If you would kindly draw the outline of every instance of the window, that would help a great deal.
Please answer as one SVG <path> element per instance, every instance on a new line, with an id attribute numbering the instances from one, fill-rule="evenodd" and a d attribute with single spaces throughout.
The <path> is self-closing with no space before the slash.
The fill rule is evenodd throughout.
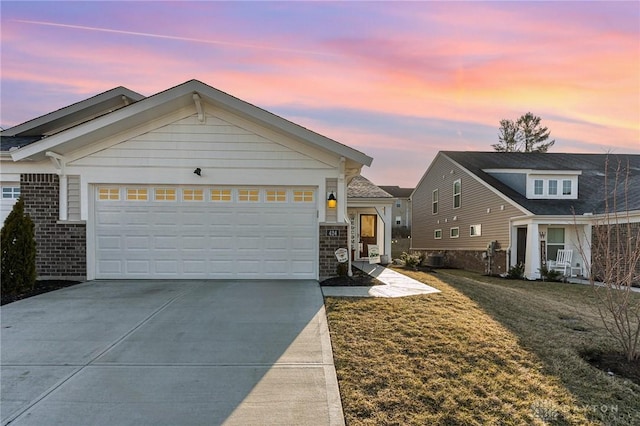
<path id="1" fill-rule="evenodd" d="M 212 189 L 210 192 L 210 197 L 211 201 L 223 202 L 227 202 L 231 201 L 232 196 L 231 195 L 231 189 Z"/>
<path id="2" fill-rule="evenodd" d="M 563 180 L 563 184 L 562 195 L 571 195 L 572 193 L 572 181 L 570 180 Z"/>
<path id="3" fill-rule="evenodd" d="M 2 198 L 5 199 L 18 199 L 20 195 L 20 187 L 3 187 L 2 190 Z"/>
<path id="4" fill-rule="evenodd" d="M 537 180 L 534 180 L 534 195 L 543 195 L 543 180 L 539 179 L 535 179 Z"/>
<path id="5" fill-rule="evenodd" d="M 548 195 L 557 195 L 558 193 L 558 181 L 556 180 L 549 180 L 548 183 Z"/>
<path id="6" fill-rule="evenodd" d="M 98 199 L 103 201 L 107 200 L 114 201 L 120 200 L 120 193 L 119 188 L 105 187 L 100 187 L 98 190 Z"/>
<path id="7" fill-rule="evenodd" d="M 204 190 L 202 189 L 194 189 L 188 188 L 190 189 L 183 189 L 182 193 L 182 197 L 183 201 L 204 201 Z"/>
<path id="8" fill-rule="evenodd" d="M 267 190 L 266 193 L 266 201 L 269 202 L 285 202 L 287 201 L 286 190 Z"/>
<path id="9" fill-rule="evenodd" d="M 155 200 L 158 201 L 175 201 L 176 199 L 176 189 L 172 188 L 156 188 L 155 191 Z"/>
<path id="10" fill-rule="evenodd" d="M 557 250 L 564 249 L 565 235 L 564 228 L 547 228 L 547 259 L 556 261 L 557 256 Z"/>
<path id="11" fill-rule="evenodd" d="M 401 216 L 396 216 L 395 221 L 396 225 L 401 225 L 402 219 L 401 221 Z"/>
<path id="12" fill-rule="evenodd" d="M 259 190 L 257 189 L 242 189 L 238 190 L 238 201 L 243 202 L 255 202 L 259 201 Z"/>
<path id="13" fill-rule="evenodd" d="M 127 200 L 132 201 L 144 201 L 148 200 L 148 190 L 145 188 L 127 188 Z"/>
<path id="14" fill-rule="evenodd" d="M 400 200 L 396 200 L 396 208 L 401 208 L 401 202 Z"/>
<path id="15" fill-rule="evenodd" d="M 454 228 L 450 228 L 450 238 L 458 238 L 459 236 L 459 227 L 452 227 Z"/>
<path id="16" fill-rule="evenodd" d="M 293 201 L 296 202 L 313 202 L 314 200 L 314 196 L 313 198 L 314 192 L 311 190 L 295 190 L 294 193 L 294 197 Z"/>
<path id="17" fill-rule="evenodd" d="M 461 182 L 459 178 L 458 180 L 454 181 L 453 186 L 453 208 L 459 208 L 461 205 Z"/>
<path id="18" fill-rule="evenodd" d="M 473 237 L 477 236 L 481 236 L 481 225 L 479 224 L 475 225 L 471 225 L 470 228 L 470 236 Z"/>
<path id="19" fill-rule="evenodd" d="M 432 191 L 432 214 L 437 214 L 438 212 L 438 200 L 439 196 L 438 189 Z"/>
<path id="20" fill-rule="evenodd" d="M 435 230 L 434 231 L 434 239 L 441 239 L 442 237 L 442 231 L 441 229 L 437 229 Z"/>

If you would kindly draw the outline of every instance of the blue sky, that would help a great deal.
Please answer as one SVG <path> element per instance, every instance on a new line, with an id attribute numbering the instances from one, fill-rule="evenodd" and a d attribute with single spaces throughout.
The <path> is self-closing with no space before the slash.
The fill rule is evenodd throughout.
<path id="1" fill-rule="evenodd" d="M 373 156 L 374 164 L 362 173 L 379 185 L 415 186 L 438 150 L 489 150 L 496 141 L 500 119 L 515 119 L 529 111 L 541 117 L 556 141 L 554 152 L 640 152 L 640 2 L 118 2 L 2 2 L 1 111 L 3 129 L 121 85 L 148 96 L 194 78 Z"/>

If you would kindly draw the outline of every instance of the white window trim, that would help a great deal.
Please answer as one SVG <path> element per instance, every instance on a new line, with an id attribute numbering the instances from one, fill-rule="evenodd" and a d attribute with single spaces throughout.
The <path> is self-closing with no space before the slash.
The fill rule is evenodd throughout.
<path id="1" fill-rule="evenodd" d="M 432 215 L 435 215 L 439 213 L 439 191 L 440 190 L 436 189 L 432 191 Z"/>
<path id="2" fill-rule="evenodd" d="M 434 232 L 434 239 L 438 239 L 436 240 L 442 239 L 442 229 L 435 229 Z M 438 233 L 440 234 L 439 236 L 437 235 Z"/>
<path id="3" fill-rule="evenodd" d="M 476 224 L 474 225 L 470 225 L 469 231 L 470 237 L 477 237 L 482 235 L 481 228 L 482 225 L 480 224 Z M 474 229 L 476 230 L 474 234 Z"/>
<path id="4" fill-rule="evenodd" d="M 450 237 L 451 239 L 455 239 L 459 238 L 459 227 L 453 227 L 451 228 L 450 229 Z M 454 236 L 453 234 L 453 230 L 457 230 L 457 235 Z"/>
<path id="5" fill-rule="evenodd" d="M 453 209 L 457 209 L 461 208 L 461 179 L 458 179 L 453 182 L 452 190 L 453 194 Z M 459 184 L 460 189 L 458 193 L 455 192 L 456 183 Z M 459 202 L 457 208 L 456 205 L 456 196 L 460 197 L 459 198 Z"/>

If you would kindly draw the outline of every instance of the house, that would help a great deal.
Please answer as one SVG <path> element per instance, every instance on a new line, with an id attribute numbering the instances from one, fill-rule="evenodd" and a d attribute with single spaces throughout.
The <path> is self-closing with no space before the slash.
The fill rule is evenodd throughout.
<path id="1" fill-rule="evenodd" d="M 411 234 L 411 202 L 410 198 L 415 188 L 404 188 L 397 186 L 380 186 L 380 188 L 393 196 L 395 200 L 392 210 L 393 226 L 393 231 L 392 231 L 394 238 L 405 237 Z"/>
<path id="2" fill-rule="evenodd" d="M 364 177 L 360 175 L 353 178 L 349 184 L 347 190 L 348 207 L 347 212 L 351 228 L 351 256 L 353 260 L 369 260 L 368 245 L 377 245 L 381 255 L 385 257 L 387 263 L 390 259 L 393 222 L 392 217 L 394 197 Z"/>
<path id="3" fill-rule="evenodd" d="M 505 273 L 510 267 L 520 264 L 524 265 L 525 275 L 531 279 L 540 278 L 540 267 L 556 260 L 558 250 L 572 250 L 571 275 L 589 275 L 580 252 L 591 258 L 590 244 L 593 226 L 600 223 L 607 212 L 606 200 L 611 188 L 612 174 L 619 161 L 625 169 L 629 166 L 628 204 L 617 202 L 617 211 L 636 227 L 640 227 L 640 155 L 620 154 L 512 153 L 440 151 L 423 176 L 412 195 L 413 210 L 412 249 L 440 256 L 448 266 L 492 273 Z M 618 200 L 624 200 L 624 189 L 621 184 L 617 194 Z"/>
<path id="4" fill-rule="evenodd" d="M 257 107 L 194 79 L 146 98 L 122 86 L 1 132 L 1 161 L 2 211 L 7 213 L 17 196 L 23 198 L 26 210 L 34 220 L 37 245 L 37 270 L 39 278 L 96 279 L 180 279 L 184 278 L 283 279 L 321 279 L 334 275 L 337 265 L 334 252 L 337 247 L 350 248 L 349 213 L 347 202 L 347 186 L 373 159 L 356 150 Z M 374 199 L 370 210 L 385 214 Z"/>

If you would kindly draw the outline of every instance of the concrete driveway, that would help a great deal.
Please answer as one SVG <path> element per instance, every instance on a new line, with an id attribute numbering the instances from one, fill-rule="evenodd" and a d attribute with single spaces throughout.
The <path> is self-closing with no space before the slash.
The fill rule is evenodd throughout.
<path id="1" fill-rule="evenodd" d="M 250 425 L 254 424 L 337 425 L 344 424 L 321 290 L 316 281 L 93 281 L 3 306 L 0 310 L 1 330 L 1 424 L 22 425 Z"/>

